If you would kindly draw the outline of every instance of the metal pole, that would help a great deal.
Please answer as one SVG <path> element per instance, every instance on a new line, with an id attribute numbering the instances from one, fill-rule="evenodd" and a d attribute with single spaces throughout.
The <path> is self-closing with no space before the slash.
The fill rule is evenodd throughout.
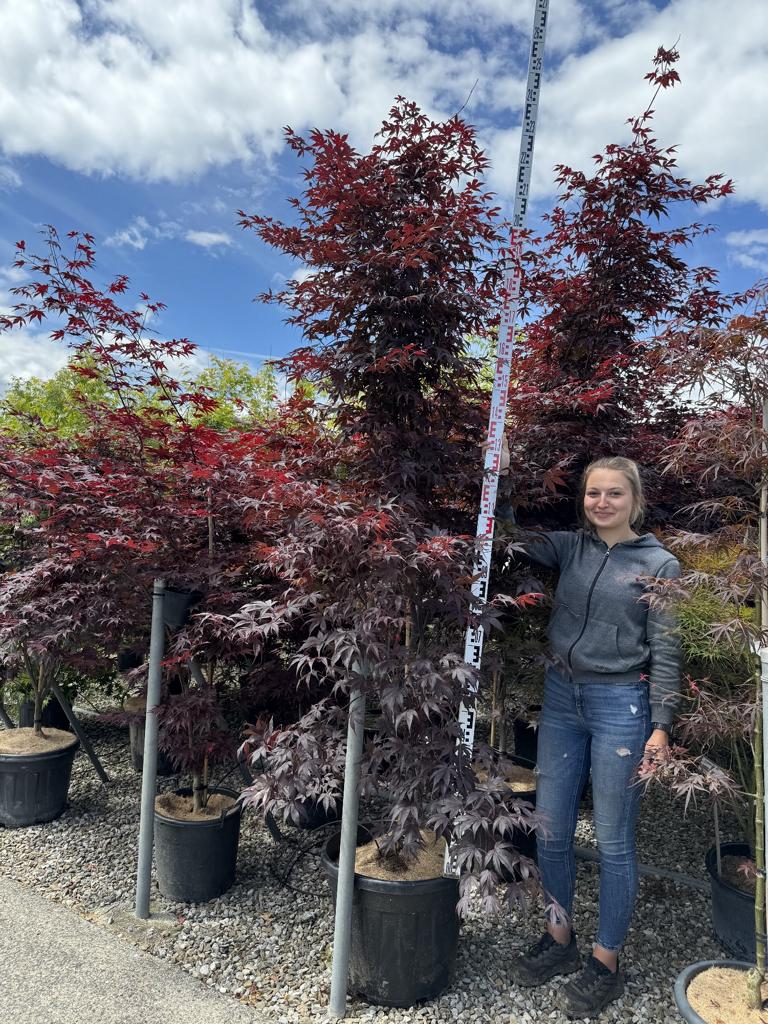
<path id="1" fill-rule="evenodd" d="M 146 704 L 141 805 L 135 915 L 143 919 L 149 918 L 150 892 L 154 826 L 154 804 L 156 792 L 158 723 L 154 710 L 160 702 L 162 671 L 161 667 L 164 651 L 164 632 L 163 601 L 165 589 L 165 581 L 158 579 L 154 581 L 147 698 Z"/>
<path id="2" fill-rule="evenodd" d="M 100 778 L 105 784 L 110 782 L 109 778 L 97 756 L 71 706 L 55 679 L 50 684 L 51 691 L 58 701 L 78 739 Z"/>
<path id="3" fill-rule="evenodd" d="M 357 838 L 359 795 L 359 773 L 363 741 L 365 704 L 365 696 L 358 688 L 351 692 L 349 713 L 342 814 L 342 823 L 337 884 L 330 1006 L 331 1015 L 340 1019 L 345 1017 L 349 959 L 350 955 L 352 911 L 354 890 L 354 867 Z"/>

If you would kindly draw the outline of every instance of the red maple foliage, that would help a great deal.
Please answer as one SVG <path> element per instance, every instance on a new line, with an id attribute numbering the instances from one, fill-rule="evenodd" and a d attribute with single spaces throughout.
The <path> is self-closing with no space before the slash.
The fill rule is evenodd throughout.
<path id="1" fill-rule="evenodd" d="M 537 520 L 559 525 L 572 519 L 571 501 L 580 470 L 592 459 L 613 453 L 635 458 L 647 468 L 653 517 L 662 521 L 674 511 L 676 497 L 656 468 L 670 436 L 674 435 L 690 410 L 679 374 L 666 355 L 674 340 L 684 337 L 691 349 L 704 330 L 722 326 L 729 311 L 750 296 L 720 293 L 714 269 L 688 265 L 683 251 L 713 228 L 698 220 L 685 222 L 693 210 L 732 193 L 734 183 L 718 173 L 696 183 L 679 174 L 674 146 L 664 146 L 653 136 L 653 107 L 660 93 L 680 80 L 674 65 L 679 53 L 660 48 L 654 59 L 654 69 L 646 76 L 657 89 L 644 112 L 628 120 L 630 140 L 607 145 L 594 159 L 596 167 L 592 174 L 558 164 L 555 179 L 561 190 L 557 207 L 544 217 L 546 232 L 530 239 L 523 257 L 524 269 L 521 310 L 526 319 L 513 369 L 508 428 L 512 452 L 511 486 L 517 503 L 523 508 L 535 506 Z"/>

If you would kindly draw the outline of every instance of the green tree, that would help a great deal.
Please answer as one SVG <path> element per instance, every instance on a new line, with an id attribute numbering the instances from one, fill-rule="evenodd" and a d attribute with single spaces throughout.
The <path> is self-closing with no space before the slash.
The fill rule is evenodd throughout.
<path id="1" fill-rule="evenodd" d="M 114 407 L 115 399 L 107 380 L 84 361 L 82 365 L 89 373 L 84 376 L 77 362 L 72 362 L 48 379 L 37 377 L 13 379 L 0 403 L 0 432 L 14 436 L 27 436 L 39 430 L 51 431 L 62 437 L 69 437 L 84 430 L 87 424 L 87 418 L 83 410 L 83 397 L 90 404 L 102 403 Z"/>
<path id="2" fill-rule="evenodd" d="M 217 408 L 203 416 L 206 425 L 222 430 L 247 428 L 254 422 L 264 422 L 275 408 L 278 385 L 276 372 L 270 364 L 254 372 L 244 363 L 213 357 L 210 365 L 188 380 L 194 387 L 203 390 L 218 402 Z"/>
<path id="3" fill-rule="evenodd" d="M 48 379 L 38 377 L 14 378 L 0 403 L 0 431 L 13 436 L 29 436 L 38 432 L 51 432 L 62 438 L 71 437 L 85 430 L 88 424 L 85 408 L 100 404 L 115 410 L 119 399 L 108 378 L 86 360 L 75 360 Z M 210 366 L 184 380 L 189 391 L 201 390 L 219 403 L 212 411 L 198 413 L 197 420 L 217 430 L 244 429 L 254 422 L 263 422 L 275 405 L 278 384 L 275 370 L 269 365 L 254 373 L 246 365 L 214 357 Z M 157 390 L 138 387 L 126 397 L 137 408 L 156 405 L 164 408 Z"/>

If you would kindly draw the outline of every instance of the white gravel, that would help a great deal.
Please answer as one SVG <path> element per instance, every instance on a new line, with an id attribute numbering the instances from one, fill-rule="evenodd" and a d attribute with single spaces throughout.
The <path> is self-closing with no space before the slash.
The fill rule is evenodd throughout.
<path id="1" fill-rule="evenodd" d="M 296 847 L 279 847 L 250 812 L 243 819 L 236 885 L 222 897 L 204 905 L 171 905 L 155 892 L 152 906 L 176 919 L 176 926 L 132 929 L 124 924 L 134 897 L 140 780 L 130 765 L 126 731 L 90 721 L 86 727 L 113 781 L 104 788 L 82 751 L 75 760 L 69 808 L 55 823 L 15 830 L 0 829 L 0 872 L 52 899 L 113 928 L 163 960 L 174 962 L 204 983 L 256 1007 L 277 1024 L 326 1020 L 330 979 L 332 916 L 330 893 L 314 852 L 298 859 L 288 879 L 301 893 L 281 885 L 269 867 L 287 868 Z M 349 1016 L 397 1024 L 413 1022 L 538 1022 L 563 1020 L 552 1004 L 557 982 L 532 991 L 510 986 L 506 964 L 540 933 L 540 921 L 517 914 L 492 922 L 474 913 L 463 924 L 455 982 L 440 999 L 408 1010 L 385 1009 L 354 1001 Z M 623 958 L 628 978 L 625 996 L 601 1015 L 601 1022 L 678 1023 L 671 990 L 678 971 L 688 963 L 721 955 L 712 938 L 708 893 L 654 878 L 642 878 L 637 911 Z M 708 815 L 694 811 L 683 820 L 681 805 L 658 793 L 645 799 L 639 831 L 641 861 L 705 878 L 702 858 L 712 839 Z M 595 865 L 580 861 L 575 925 L 585 950 L 596 928 L 598 871 Z M 594 846 L 591 821 L 582 815 L 576 842 Z M 301 843 L 311 840 L 309 833 L 284 830 Z M 174 780 L 163 779 L 160 787 L 173 788 Z"/>

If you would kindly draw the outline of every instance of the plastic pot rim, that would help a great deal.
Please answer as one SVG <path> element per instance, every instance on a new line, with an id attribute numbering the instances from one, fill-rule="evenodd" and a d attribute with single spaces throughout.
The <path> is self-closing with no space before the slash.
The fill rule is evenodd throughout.
<path id="1" fill-rule="evenodd" d="M 178 819 L 170 816 L 158 810 L 155 805 L 154 811 L 155 821 L 160 820 L 164 825 L 181 829 L 192 828 L 218 828 L 223 826 L 224 822 L 235 816 L 241 816 L 243 807 L 239 793 L 227 787 L 208 787 L 210 793 L 220 794 L 236 798 L 236 802 L 222 815 L 203 820 Z M 188 787 L 180 787 L 171 791 L 176 795 L 188 796 L 192 794 L 192 789 Z M 160 796 L 164 794 L 156 794 Z"/>
<path id="2" fill-rule="evenodd" d="M 677 977 L 674 984 L 674 997 L 678 1010 L 689 1024 L 708 1024 L 691 1007 L 687 997 L 687 990 L 692 980 L 699 974 L 712 967 L 735 968 L 747 971 L 754 965 L 745 961 L 729 959 L 713 960 L 699 961 L 684 968 Z"/>
<path id="3" fill-rule="evenodd" d="M 21 761 L 25 761 L 35 763 L 40 763 L 47 760 L 53 760 L 65 756 L 74 755 L 80 746 L 80 740 L 73 735 L 72 742 L 62 747 L 58 747 L 54 750 L 47 751 L 26 753 L 22 752 L 0 752 L 0 764 L 4 762 L 13 763 Z"/>
<path id="4" fill-rule="evenodd" d="M 448 888 L 458 886 L 458 879 L 442 876 L 430 879 L 416 880 L 399 880 L 377 879 L 355 872 L 354 877 L 355 888 L 365 891 L 391 895 L 404 895 L 408 893 L 428 894 L 434 892 L 439 892 Z M 328 846 L 340 836 L 340 832 L 335 832 L 323 845 L 321 853 L 321 861 L 323 868 L 328 876 L 336 882 L 338 876 L 338 859 L 332 857 L 328 852 Z M 370 833 L 369 829 L 364 824 L 360 828 Z"/>

